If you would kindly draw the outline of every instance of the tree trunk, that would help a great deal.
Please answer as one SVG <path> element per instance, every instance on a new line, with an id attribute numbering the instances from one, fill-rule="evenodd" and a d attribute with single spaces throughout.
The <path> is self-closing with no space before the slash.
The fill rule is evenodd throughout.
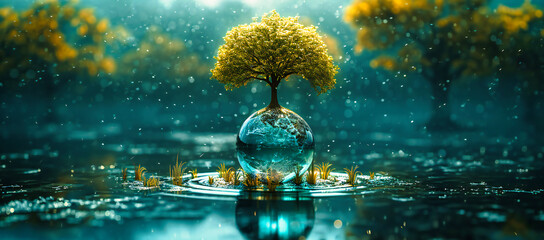
<path id="1" fill-rule="evenodd" d="M 277 92 L 277 85 L 272 85 L 271 88 L 271 100 L 269 106 L 268 104 L 268 108 L 279 108 L 281 107 L 278 101 Z"/>
<path id="2" fill-rule="evenodd" d="M 434 79 L 430 81 L 432 92 L 431 104 L 432 110 L 432 114 L 427 124 L 427 128 L 430 130 L 451 130 L 456 128 L 457 126 L 451 119 L 451 110 L 449 102 L 449 98 L 450 84 L 447 80 L 449 79 L 445 77 L 440 77 L 440 79 Z M 449 80 L 451 81 L 451 77 Z"/>
<path id="3" fill-rule="evenodd" d="M 55 103 L 56 101 L 57 87 L 55 83 L 53 82 L 55 81 L 53 77 L 51 77 L 44 79 L 45 81 L 45 92 L 47 100 L 47 107 L 44 120 L 46 124 L 56 123 L 59 119 L 57 115 Z"/>
<path id="4" fill-rule="evenodd" d="M 433 111 L 431 119 L 436 120 L 450 120 L 450 107 L 448 102 L 448 98 L 449 88 L 445 86 L 439 82 L 434 82 L 436 83 L 432 83 L 432 111 Z"/>
<path id="5" fill-rule="evenodd" d="M 538 124 L 537 118 L 535 113 L 536 109 L 536 103 L 537 99 L 533 93 L 524 93 L 522 96 L 523 98 L 525 110 L 523 115 L 523 120 L 527 123 L 534 126 Z"/>

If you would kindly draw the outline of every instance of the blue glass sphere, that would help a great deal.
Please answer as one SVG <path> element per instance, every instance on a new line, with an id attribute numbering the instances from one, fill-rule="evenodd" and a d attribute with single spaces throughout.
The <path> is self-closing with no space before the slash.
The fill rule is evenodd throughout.
<path id="1" fill-rule="evenodd" d="M 267 107 L 256 112 L 246 119 L 239 132 L 237 139 L 237 155 L 239 163 L 246 172 L 259 177 L 261 181 L 266 182 L 268 177 L 274 180 L 283 182 L 288 181 L 295 177 L 295 171 L 300 170 L 299 174 L 303 174 L 311 165 L 313 158 L 314 139 L 313 134 L 309 126 L 304 119 L 292 111 L 282 107 L 271 108 Z"/>

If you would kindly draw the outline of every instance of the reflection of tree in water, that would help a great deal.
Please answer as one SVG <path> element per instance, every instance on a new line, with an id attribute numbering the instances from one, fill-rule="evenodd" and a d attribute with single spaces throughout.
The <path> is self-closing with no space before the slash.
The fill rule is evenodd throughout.
<path id="1" fill-rule="evenodd" d="M 375 68 L 380 67 L 393 72 L 416 72 L 429 81 L 432 91 L 432 115 L 427 127 L 431 129 L 447 129 L 455 126 L 450 117 L 450 109 L 448 94 L 452 84 L 468 77 L 479 77 L 492 76 L 497 71 L 509 64 L 500 54 L 506 50 L 519 50 L 519 46 L 509 45 L 510 40 L 520 31 L 527 30 L 534 21 L 542 18 L 542 11 L 535 8 L 527 2 L 517 10 L 501 6 L 495 11 L 489 9 L 487 0 L 469 1 L 448 1 L 406 0 L 400 1 L 356 0 L 346 11 L 345 20 L 358 28 L 357 45 L 356 50 L 396 50 L 396 55 L 383 54 L 371 61 L 370 65 Z M 512 56 L 506 56 L 507 60 Z"/>
<path id="2" fill-rule="evenodd" d="M 280 199 L 255 200 L 251 199 L 238 199 L 236 206 L 236 224 L 240 232 L 248 239 L 305 239 L 309 234 L 313 227 L 315 219 L 315 213 L 313 200 L 308 199 L 284 200 Z"/>

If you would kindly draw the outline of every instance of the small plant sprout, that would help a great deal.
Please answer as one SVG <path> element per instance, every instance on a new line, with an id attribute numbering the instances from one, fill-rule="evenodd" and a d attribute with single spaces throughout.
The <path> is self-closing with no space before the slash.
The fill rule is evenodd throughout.
<path id="1" fill-rule="evenodd" d="M 195 169 L 189 171 L 191 174 L 192 179 L 194 179 L 198 177 L 198 169 L 195 168 Z"/>
<path id="2" fill-rule="evenodd" d="M 144 187 L 151 187 L 149 188 L 159 187 L 160 183 L 159 179 L 153 176 L 151 178 L 147 179 L 146 180 L 145 176 L 142 176 L 143 183 Z"/>
<path id="3" fill-rule="evenodd" d="M 320 175 L 321 179 L 326 180 L 327 180 L 331 171 L 335 169 L 330 167 L 333 165 L 329 163 L 322 163 L 322 164 L 317 166 L 318 170 L 320 171 Z"/>
<path id="4" fill-rule="evenodd" d="M 230 177 L 225 175 L 230 174 L 230 171 L 232 171 L 232 167 L 228 169 L 226 167 L 224 163 L 221 163 L 217 170 L 218 173 L 220 178 L 224 178 L 226 182 L 227 179 L 225 179 Z"/>
<path id="5" fill-rule="evenodd" d="M 369 172 L 370 179 L 373 180 L 375 176 L 375 173 L 373 172 Z"/>
<path id="6" fill-rule="evenodd" d="M 214 181 L 214 177 L 212 176 L 208 176 L 208 181 L 209 185 L 213 185 Z"/>
<path id="7" fill-rule="evenodd" d="M 129 169 L 126 168 L 124 169 L 122 169 L 122 180 L 125 181 L 127 180 L 127 170 Z"/>
<path id="8" fill-rule="evenodd" d="M 229 183 L 233 181 L 234 175 L 235 170 L 231 167 L 227 169 L 226 169 L 224 173 L 223 171 L 223 178 L 225 181 L 225 182 Z"/>
<path id="9" fill-rule="evenodd" d="M 354 187 L 356 185 L 357 175 L 362 174 L 360 171 L 356 171 L 356 169 L 359 167 L 357 166 L 352 166 L 351 169 L 344 168 L 344 169 L 348 176 L 347 183 Z"/>
<path id="10" fill-rule="evenodd" d="M 138 181 L 142 181 L 142 177 L 145 171 L 146 171 L 148 170 L 144 167 L 141 167 L 139 164 L 138 167 L 135 167 L 135 180 Z"/>
<path id="11" fill-rule="evenodd" d="M 296 166 L 295 169 L 295 176 L 293 180 L 293 183 L 296 185 L 301 185 L 303 181 L 303 174 L 301 174 L 302 167 L 300 166 Z"/>
<path id="12" fill-rule="evenodd" d="M 179 154 L 176 159 L 176 164 L 172 167 L 171 165 L 170 168 L 170 176 L 172 180 L 172 184 L 174 185 L 181 186 L 183 183 L 183 176 L 186 169 L 187 168 L 183 168 L 183 166 L 185 163 L 183 161 L 178 163 L 179 158 Z"/>
<path id="13" fill-rule="evenodd" d="M 271 177 L 267 176 L 267 187 L 269 191 L 275 191 L 277 186 L 281 183 L 280 182 L 270 178 Z"/>
<path id="14" fill-rule="evenodd" d="M 235 185 L 239 185 L 240 183 L 240 178 L 243 172 L 244 171 L 240 169 L 237 171 L 233 171 L 232 174 L 232 184 Z"/>
<path id="15" fill-rule="evenodd" d="M 306 177 L 306 180 L 308 184 L 315 185 L 317 181 L 317 177 L 318 173 L 315 169 L 313 163 L 309 170 Z"/>
<path id="16" fill-rule="evenodd" d="M 279 186 L 281 182 L 282 177 L 281 174 L 278 173 L 269 169 L 267 172 L 267 177 L 266 175 L 267 183 L 267 187 L 269 191 L 275 191 L 277 186 Z"/>
<path id="17" fill-rule="evenodd" d="M 244 177 L 243 185 L 248 188 L 254 188 L 260 185 L 261 184 L 258 176 L 254 176 L 249 173 L 245 172 L 244 173 Z"/>

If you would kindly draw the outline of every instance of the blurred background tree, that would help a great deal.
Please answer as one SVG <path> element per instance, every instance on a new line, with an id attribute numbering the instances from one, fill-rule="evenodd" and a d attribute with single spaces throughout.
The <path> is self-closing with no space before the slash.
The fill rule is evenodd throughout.
<path id="1" fill-rule="evenodd" d="M 539 123 L 537 114 L 541 111 L 541 106 L 539 98 L 542 98 L 542 91 L 544 91 L 544 24 L 543 11 L 526 0 L 520 7 L 512 8 L 500 4 L 494 13 L 493 17 L 502 30 L 500 35 L 492 36 L 492 40 L 501 42 L 501 50 L 498 55 L 501 63 L 501 70 L 498 74 L 506 79 L 515 81 L 516 86 L 525 105 L 524 115 L 523 117 L 526 122 L 534 126 L 538 127 Z"/>
<path id="2" fill-rule="evenodd" d="M 119 77 L 137 84 L 145 94 L 150 93 L 157 90 L 162 88 L 166 91 L 175 89 L 181 86 L 188 92 L 190 88 L 189 85 L 195 82 L 195 78 L 199 80 L 207 79 L 211 66 L 212 65 L 204 61 L 195 53 L 190 52 L 182 40 L 170 36 L 162 31 L 160 27 L 156 26 L 151 26 L 146 31 L 139 44 L 135 47 L 127 51 L 121 58 L 118 76 Z"/>
<path id="3" fill-rule="evenodd" d="M 118 39 L 117 29 L 111 31 L 108 19 L 98 19 L 91 8 L 78 8 L 75 1 L 62 4 L 55 0 L 34 3 L 28 10 L 18 12 L 9 7 L 0 9 L 0 35 L 4 36 L 0 40 L 0 81 L 6 88 L 16 91 L 22 87 L 29 85 L 39 85 L 44 87 L 46 96 L 50 99 L 47 117 L 56 118 L 53 101 L 57 98 L 58 88 L 70 82 L 75 83 L 79 80 L 83 81 L 101 74 L 110 74 L 116 71 L 116 61 L 106 53 L 107 47 Z"/>
<path id="4" fill-rule="evenodd" d="M 437 0 L 356 0 L 346 9 L 345 21 L 351 24 L 358 29 L 356 51 L 371 50 L 381 50 L 383 54 L 373 59 L 370 63 L 371 67 L 376 68 L 380 67 L 393 72 L 416 72 L 425 78 L 430 84 L 432 91 L 431 99 L 432 105 L 432 114 L 427 124 L 427 128 L 431 130 L 440 130 L 455 129 L 458 125 L 451 120 L 450 105 L 448 101 L 449 92 L 452 84 L 468 77 L 477 77 L 492 76 L 499 64 L 499 60 L 496 55 L 500 48 L 496 42 L 490 41 L 490 36 L 500 31 L 489 16 L 490 12 L 486 0 L 453 0 L 449 1 Z"/>

